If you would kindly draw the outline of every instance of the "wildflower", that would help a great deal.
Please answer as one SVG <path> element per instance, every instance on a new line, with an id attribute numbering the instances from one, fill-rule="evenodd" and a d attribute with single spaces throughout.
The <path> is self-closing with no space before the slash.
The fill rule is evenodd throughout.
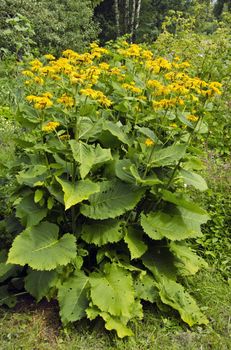
<path id="1" fill-rule="evenodd" d="M 29 70 L 23 70 L 22 73 L 23 75 L 29 77 L 33 78 L 34 77 L 34 73 Z"/>
<path id="2" fill-rule="evenodd" d="M 58 122 L 51 122 L 53 121 L 49 122 L 46 124 L 42 126 L 42 131 L 47 132 L 51 132 L 55 130 L 56 130 L 56 128 L 61 124 Z"/>
<path id="3" fill-rule="evenodd" d="M 64 94 L 59 98 L 57 99 L 57 103 L 58 102 L 65 105 L 67 107 L 73 107 L 74 103 L 74 101 L 73 97 L 66 95 L 68 94 Z"/>
<path id="4" fill-rule="evenodd" d="M 218 82 L 212 82 L 209 84 L 209 88 L 215 93 L 220 95 L 221 93 L 220 89 L 222 86 L 222 84 Z"/>
<path id="5" fill-rule="evenodd" d="M 51 61 L 49 60 L 55 60 L 55 56 L 54 56 L 51 54 L 45 54 L 44 56 L 47 60 Z"/>
<path id="6" fill-rule="evenodd" d="M 40 96 L 30 95 L 26 97 L 26 100 L 29 102 L 33 102 L 36 109 L 43 109 L 49 107 L 53 105 L 53 102 L 48 98 L 50 97 L 44 96 Z"/>
<path id="7" fill-rule="evenodd" d="M 194 122 L 198 121 L 199 117 L 194 115 L 189 115 L 185 118 L 187 118 L 187 120 Z"/>
<path id="8" fill-rule="evenodd" d="M 30 62 L 31 67 L 32 66 L 31 70 L 34 71 L 38 71 L 40 68 L 41 67 L 43 66 L 42 62 L 41 62 L 37 59 L 36 59 Z"/>
<path id="9" fill-rule="evenodd" d="M 152 141 L 150 138 L 147 138 L 145 141 L 145 145 L 149 147 L 154 145 L 153 139 Z"/>
<path id="10" fill-rule="evenodd" d="M 143 90 L 133 85 L 136 83 L 132 82 L 131 84 L 127 84 L 127 83 L 122 84 L 122 87 L 125 89 L 130 91 L 134 93 L 140 94 L 142 91 Z"/>
<path id="11" fill-rule="evenodd" d="M 40 85 L 44 85 L 44 81 L 43 78 L 37 76 L 34 78 L 34 82 Z"/>
<path id="12" fill-rule="evenodd" d="M 169 126 L 172 128 L 177 128 L 177 124 L 175 123 L 171 123 Z"/>

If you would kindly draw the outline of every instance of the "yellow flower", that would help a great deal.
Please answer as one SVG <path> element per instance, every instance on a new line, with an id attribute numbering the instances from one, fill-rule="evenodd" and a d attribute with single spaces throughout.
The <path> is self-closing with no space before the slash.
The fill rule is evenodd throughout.
<path id="1" fill-rule="evenodd" d="M 194 122 L 198 121 L 199 117 L 194 115 L 189 115 L 185 118 L 187 118 L 187 120 Z"/>
<path id="2" fill-rule="evenodd" d="M 220 89 L 222 86 L 222 84 L 218 82 L 212 82 L 209 84 L 209 88 L 215 93 L 221 95 L 221 93 Z"/>
<path id="3" fill-rule="evenodd" d="M 53 104 L 53 102 L 48 98 L 44 96 L 45 97 L 37 97 L 35 101 L 34 107 L 37 109 L 44 109 L 52 106 Z"/>
<path id="4" fill-rule="evenodd" d="M 126 83 L 122 84 L 122 86 L 123 88 L 130 91 L 134 93 L 140 94 L 142 91 L 143 90 L 133 85 L 136 83 L 132 82 L 129 84 Z"/>
<path id="5" fill-rule="evenodd" d="M 67 107 L 73 107 L 74 103 L 74 101 L 73 97 L 66 95 L 68 94 L 64 94 L 59 98 L 57 99 L 57 103 L 58 102 L 65 105 Z"/>
<path id="6" fill-rule="evenodd" d="M 27 101 L 32 102 L 34 103 L 34 107 L 37 109 L 44 109 L 53 105 L 53 102 L 48 98 L 50 97 L 44 96 L 40 96 L 30 95 L 26 97 L 26 99 Z"/>
<path id="7" fill-rule="evenodd" d="M 51 54 L 45 54 L 44 56 L 47 60 L 51 61 L 49 60 L 55 60 L 55 56 L 54 56 Z"/>
<path id="8" fill-rule="evenodd" d="M 28 70 L 23 70 L 22 73 L 24 75 L 32 78 L 33 76 L 34 78 L 34 73 Z"/>
<path id="9" fill-rule="evenodd" d="M 51 122 L 53 121 L 49 122 L 42 126 L 42 131 L 47 132 L 51 132 L 55 130 L 56 130 L 56 128 L 61 124 L 58 122 Z"/>
<path id="10" fill-rule="evenodd" d="M 37 76 L 34 78 L 34 82 L 40 85 L 44 85 L 44 81 L 43 78 Z"/>
<path id="11" fill-rule="evenodd" d="M 153 139 L 152 141 L 150 138 L 147 138 L 145 141 L 145 145 L 149 147 L 154 145 Z"/>
<path id="12" fill-rule="evenodd" d="M 171 123 L 169 126 L 172 128 L 177 128 L 177 124 L 175 123 Z"/>
<path id="13" fill-rule="evenodd" d="M 99 64 L 99 67 L 103 70 L 108 71 L 110 67 L 108 63 L 104 62 L 103 62 Z"/>
<path id="14" fill-rule="evenodd" d="M 37 71 L 43 66 L 42 62 L 37 59 L 36 59 L 30 62 L 31 67 L 32 66 L 31 70 L 33 71 Z"/>

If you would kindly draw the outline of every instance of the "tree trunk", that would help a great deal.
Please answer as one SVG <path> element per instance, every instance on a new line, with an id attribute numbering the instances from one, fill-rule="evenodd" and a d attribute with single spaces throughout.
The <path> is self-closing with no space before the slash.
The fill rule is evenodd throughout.
<path id="1" fill-rule="evenodd" d="M 132 7 L 131 18 L 130 31 L 131 37 L 131 41 L 132 43 L 134 38 L 135 24 L 136 8 L 136 0 L 132 0 Z"/>
<path id="2" fill-rule="evenodd" d="M 129 0 L 125 0 L 124 13 L 124 32 L 125 34 L 129 32 L 130 20 L 130 7 L 129 9 L 130 2 Z"/>
<path id="3" fill-rule="evenodd" d="M 135 40 L 136 33 L 139 26 L 140 14 L 141 4 L 141 0 L 138 0 L 136 11 L 135 27 L 134 30 L 134 36 L 133 40 Z"/>
<path id="4" fill-rule="evenodd" d="M 120 35 L 120 20 L 119 5 L 118 0 L 114 0 L 114 4 L 115 16 L 116 25 L 117 37 L 121 36 Z"/>

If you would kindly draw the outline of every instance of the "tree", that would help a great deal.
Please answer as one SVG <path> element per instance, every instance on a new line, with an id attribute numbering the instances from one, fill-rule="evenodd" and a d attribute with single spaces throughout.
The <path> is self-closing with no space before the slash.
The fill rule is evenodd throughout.
<path id="1" fill-rule="evenodd" d="M 98 32 L 98 28 L 93 19 L 93 6 L 99 5 L 99 0 L 90 1 L 88 0 L 52 0 L 48 1 L 44 0 L 39 1 L 35 0 L 2 0 L 0 4 L 0 30 L 3 31 L 8 29 L 9 25 L 6 21 L 10 18 L 14 18 L 18 13 L 30 20 L 31 25 L 35 32 L 34 40 L 35 40 L 38 47 L 41 52 L 49 51 L 58 52 L 66 48 L 69 48 L 77 50 L 83 50 L 86 45 L 97 37 Z M 12 51 L 14 50 L 14 46 L 5 35 L 0 37 L 0 47 L 7 48 Z"/>

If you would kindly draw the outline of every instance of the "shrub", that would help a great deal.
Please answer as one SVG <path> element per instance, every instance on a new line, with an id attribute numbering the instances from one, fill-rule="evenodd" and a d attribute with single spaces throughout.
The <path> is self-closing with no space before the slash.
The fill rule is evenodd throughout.
<path id="1" fill-rule="evenodd" d="M 15 211 L 21 232 L 15 239 L 9 252 L 7 261 L 4 253 L 2 260 L 4 271 L 0 281 L 8 280 L 10 271 L 24 266 L 25 280 L 25 289 L 39 301 L 44 297 L 58 299 L 61 318 L 64 324 L 78 320 L 85 316 L 92 320 L 99 316 L 104 319 L 106 330 L 116 330 L 119 337 L 133 335 L 127 322 L 142 318 L 142 300 L 171 306 L 179 312 L 183 320 L 190 325 L 207 323 L 206 317 L 202 314 L 193 298 L 178 281 L 179 276 L 193 274 L 207 264 L 189 248 L 186 239 L 201 236 L 200 225 L 207 221 L 208 214 L 196 204 L 191 201 L 186 191 L 185 184 L 203 191 L 207 189 L 206 181 L 193 170 L 201 168 L 195 147 L 191 147 L 192 139 L 205 128 L 203 118 L 207 105 L 220 90 L 221 84 L 214 82 L 207 83 L 199 78 L 188 75 L 189 63 L 176 57 L 171 62 L 161 57 L 154 57 L 151 51 L 135 44 L 129 45 L 125 42 L 117 42 L 104 49 L 93 43 L 89 52 L 82 54 L 67 49 L 59 59 L 49 54 L 32 61 L 22 73 L 25 77 L 25 102 L 18 106 L 17 120 L 25 132 L 17 143 L 24 148 L 21 158 L 21 170 L 17 175 L 18 188 L 13 198 Z M 12 304 L 13 295 L 7 296 L 10 289 L 3 285 L 4 303 Z"/>

